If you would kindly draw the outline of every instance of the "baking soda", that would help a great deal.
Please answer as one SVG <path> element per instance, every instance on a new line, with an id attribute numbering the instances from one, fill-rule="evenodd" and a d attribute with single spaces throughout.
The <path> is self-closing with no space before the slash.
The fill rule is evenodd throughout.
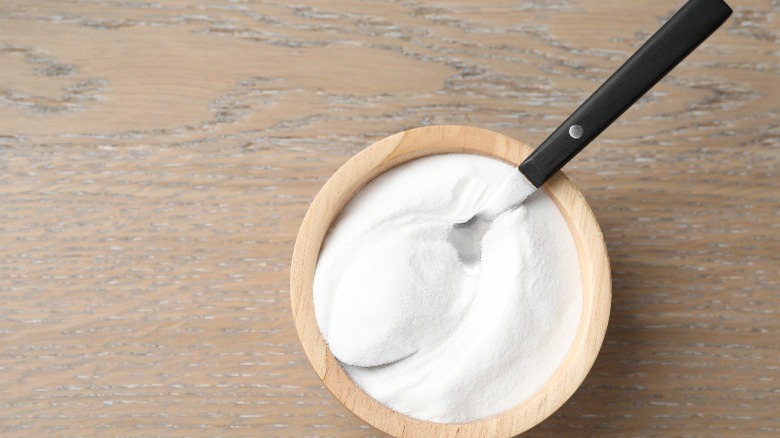
<path id="1" fill-rule="evenodd" d="M 536 191 L 521 206 L 497 216 L 482 239 L 480 260 L 476 268 L 464 264 L 446 237 L 453 224 L 471 217 L 516 168 L 495 159 L 472 155 L 448 154 L 419 158 L 382 174 L 356 194 L 330 229 L 320 253 L 314 279 L 315 315 L 322 334 L 331 351 L 357 385 L 382 404 L 414 418 L 442 423 L 465 422 L 496 415 L 524 401 L 541 388 L 563 361 L 575 337 L 582 310 L 582 281 L 575 241 L 561 212 L 543 190 Z"/>

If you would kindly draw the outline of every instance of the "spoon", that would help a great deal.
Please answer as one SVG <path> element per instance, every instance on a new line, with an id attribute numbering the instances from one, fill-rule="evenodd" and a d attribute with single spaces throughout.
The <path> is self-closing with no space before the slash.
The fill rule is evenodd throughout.
<path id="1" fill-rule="evenodd" d="M 468 221 L 453 224 L 440 222 L 447 230 L 447 241 L 454 246 L 468 273 L 479 272 L 482 237 L 496 218 L 521 204 L 558 170 L 579 152 L 721 25 L 731 13 L 731 9 L 721 0 L 690 0 L 556 130 L 504 181 Z M 356 263 L 373 263 L 374 259 L 390 260 L 384 279 L 355 277 L 354 280 L 382 285 L 385 293 L 372 297 L 356 286 L 347 289 L 361 291 L 360 295 L 345 298 L 352 303 L 362 299 L 370 310 L 383 312 L 400 308 L 404 318 L 385 326 L 373 319 L 371 312 L 357 316 L 345 315 L 332 320 L 352 322 L 358 317 L 365 328 L 353 334 L 353 324 L 329 328 L 328 342 L 331 350 L 343 364 L 364 367 L 387 366 L 406 359 L 418 353 L 421 343 L 415 336 L 428 321 L 422 306 L 411 296 L 401 296 L 393 293 L 396 281 L 404 281 L 405 264 L 419 261 L 392 255 L 395 240 L 403 242 L 406 236 L 398 233 L 385 246 L 367 247 L 369 252 L 352 253 Z M 386 306 L 373 306 L 380 297 L 399 301 Z M 333 335 L 335 331 L 342 334 L 336 336 L 349 348 L 340 348 Z"/>
<path id="2" fill-rule="evenodd" d="M 493 221 L 503 213 L 518 207 L 553 175 L 584 148 L 670 71 L 712 34 L 733 12 L 723 0 L 690 0 L 667 21 L 659 30 L 556 129 L 540 146 L 536 148 L 484 203 L 472 217 L 465 221 L 454 224 L 448 232 L 447 239 L 455 248 L 462 263 L 469 269 L 477 267 L 481 257 L 481 240 Z"/>

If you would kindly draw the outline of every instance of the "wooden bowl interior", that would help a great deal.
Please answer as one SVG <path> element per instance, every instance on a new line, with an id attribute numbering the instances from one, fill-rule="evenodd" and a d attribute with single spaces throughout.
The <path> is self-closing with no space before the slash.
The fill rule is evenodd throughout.
<path id="1" fill-rule="evenodd" d="M 429 436 L 454 437 L 514 436 L 527 430 L 548 417 L 574 393 L 590 370 L 603 340 L 608 320 L 611 295 L 611 282 L 605 243 L 595 218 L 583 196 L 563 174 L 559 173 L 544 186 L 565 217 L 576 241 L 582 271 L 584 296 L 582 315 L 577 335 L 564 361 L 543 387 L 523 403 L 495 416 L 468 423 L 446 424 L 428 422 L 403 415 L 381 404 L 360 389 L 350 378 L 328 349 L 315 320 L 312 289 L 314 273 L 320 248 L 330 226 L 353 195 L 376 176 L 395 166 L 422 156 L 444 153 L 469 153 L 497 158 L 512 164 L 519 164 L 532 150 L 527 145 L 498 133 L 473 127 L 445 125 L 418 128 L 396 134 L 379 141 L 354 156 L 331 177 L 316 196 L 305 217 L 296 240 L 291 267 L 291 302 L 296 328 L 305 351 L 314 369 L 326 386 L 348 409 L 371 425 L 394 436 L 413 437 Z"/>

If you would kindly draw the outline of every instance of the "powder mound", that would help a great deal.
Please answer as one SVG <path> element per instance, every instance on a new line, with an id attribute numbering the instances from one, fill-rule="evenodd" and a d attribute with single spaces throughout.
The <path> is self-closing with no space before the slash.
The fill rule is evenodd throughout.
<path id="1" fill-rule="evenodd" d="M 378 233 L 356 242 L 344 264 L 345 274 L 339 278 L 334 291 L 326 330 L 330 349 L 339 360 L 353 365 L 374 366 L 386 364 L 408 357 L 420 349 L 432 328 L 444 329 L 440 309 L 449 308 L 451 300 L 456 297 L 454 280 L 458 278 L 460 266 L 455 250 L 442 237 L 445 227 L 432 225 L 399 225 L 394 233 Z M 427 269 L 435 265 L 439 269 Z"/>
<path id="2" fill-rule="evenodd" d="M 482 239 L 480 266 L 466 270 L 446 236 L 452 224 L 472 215 L 515 168 L 497 160 L 473 155 L 449 154 L 419 158 L 382 174 L 366 186 L 347 204 L 325 239 L 318 260 L 314 281 L 315 316 L 324 339 L 353 381 L 374 398 L 393 409 L 419 419 L 444 423 L 472 421 L 501 413 L 531 397 L 548 380 L 563 361 L 576 334 L 582 308 L 582 281 L 575 241 L 562 214 L 544 191 L 536 191 L 521 206 L 498 217 Z"/>

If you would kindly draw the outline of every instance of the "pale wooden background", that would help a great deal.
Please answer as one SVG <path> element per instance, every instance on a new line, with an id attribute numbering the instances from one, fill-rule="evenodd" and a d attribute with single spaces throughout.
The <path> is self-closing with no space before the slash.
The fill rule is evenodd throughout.
<path id="1" fill-rule="evenodd" d="M 380 436 L 346 411 L 322 386 L 303 355 L 292 323 L 288 295 L 288 270 L 295 234 L 308 205 L 327 177 L 351 155 L 379 138 L 410 127 L 440 123 L 470 124 L 499 131 L 535 145 L 683 3 L 679 0 L 441 1 L 437 3 L 353 1 L 96 1 L 2 1 L 0 11 L 0 436 L 153 435 L 263 436 Z M 528 436 L 779 436 L 780 426 L 780 19 L 778 0 L 732 1 L 734 18 L 567 168 L 595 210 L 608 243 L 614 278 L 613 313 L 605 344 L 590 376 L 568 404 Z"/>

